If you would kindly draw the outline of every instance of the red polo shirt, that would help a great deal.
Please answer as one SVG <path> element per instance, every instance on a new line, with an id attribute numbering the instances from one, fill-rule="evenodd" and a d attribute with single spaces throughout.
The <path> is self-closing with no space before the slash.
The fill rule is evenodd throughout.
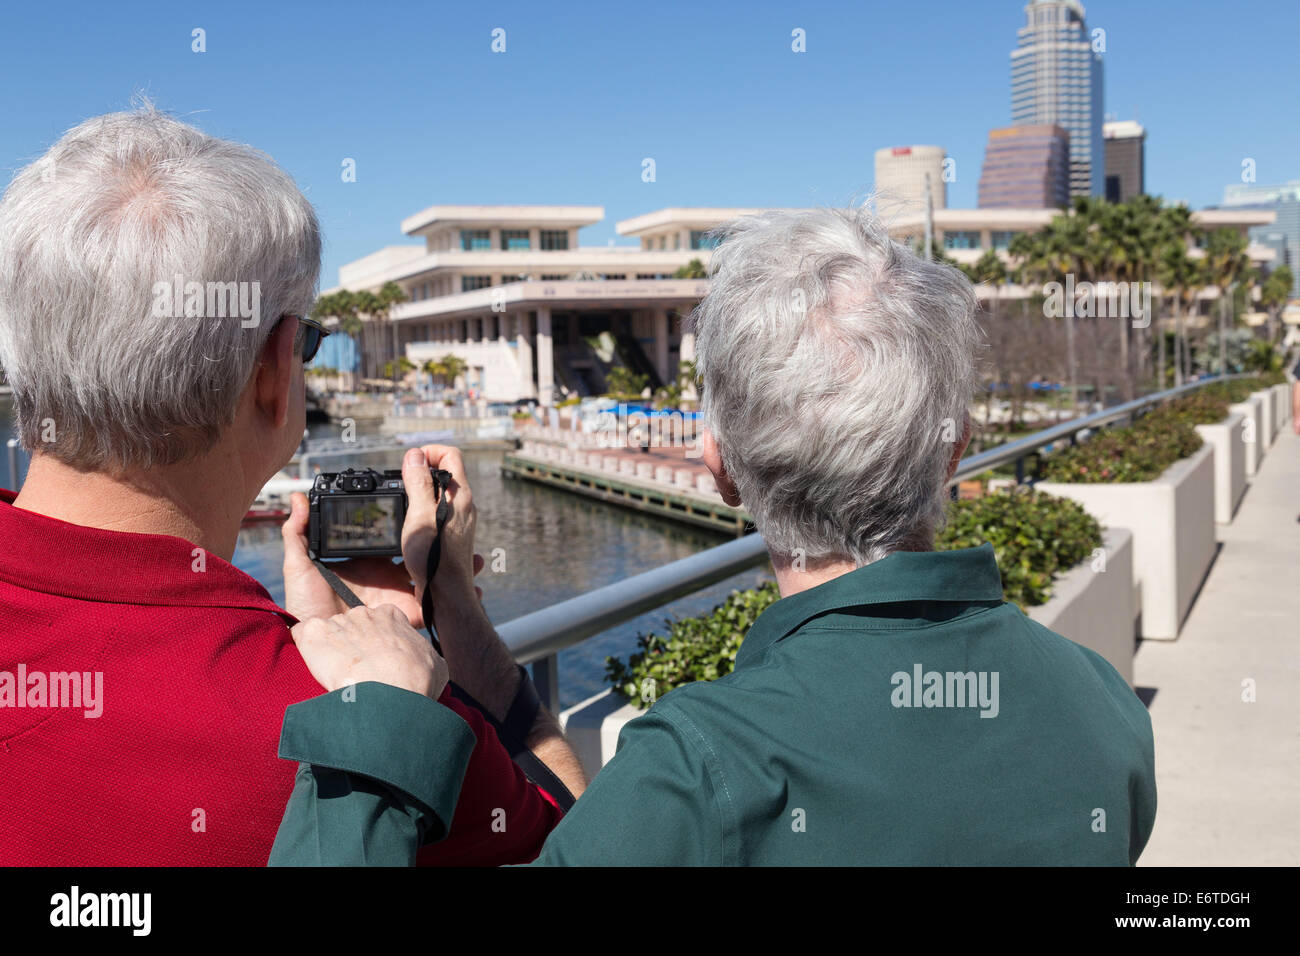
<path id="1" fill-rule="evenodd" d="M 295 622 L 252 577 L 179 537 L 91 529 L 16 508 L 12 492 L 0 490 L 0 865 L 265 865 L 291 789 L 296 766 L 276 756 L 282 718 L 287 705 L 324 693 L 300 657 L 287 627 Z M 531 861 L 562 814 L 551 799 L 527 781 L 479 713 L 444 694 L 442 701 L 468 722 L 477 739 L 448 838 L 421 851 L 421 864 L 493 865 Z M 66 675 L 81 674 L 85 693 Z M 102 680 L 102 699 L 95 702 L 93 689 Z"/>

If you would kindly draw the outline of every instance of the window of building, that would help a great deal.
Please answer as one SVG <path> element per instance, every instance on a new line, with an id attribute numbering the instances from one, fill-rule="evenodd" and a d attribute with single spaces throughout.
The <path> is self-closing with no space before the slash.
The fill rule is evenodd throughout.
<path id="1" fill-rule="evenodd" d="M 567 230 L 541 230 L 539 238 L 540 248 L 543 250 L 567 250 L 569 247 L 569 239 Z"/>
<path id="2" fill-rule="evenodd" d="M 475 290 L 489 287 L 491 284 L 491 276 L 467 275 L 461 277 L 461 288 L 462 292 Z"/>
<path id="3" fill-rule="evenodd" d="M 710 236 L 706 230 L 692 230 L 690 234 L 691 250 L 699 250 L 703 249 L 708 250 L 714 249 L 718 244 L 718 237 L 714 236 Z"/>
<path id="4" fill-rule="evenodd" d="M 486 230 L 461 230 L 460 234 L 462 251 L 487 251 L 491 250 L 490 232 Z"/>
<path id="5" fill-rule="evenodd" d="M 544 281 L 560 281 L 567 280 L 569 277 L 565 274 L 542 274 L 540 278 Z"/>
<path id="6" fill-rule="evenodd" d="M 501 285 L 518 282 L 525 282 L 530 280 L 530 276 L 527 274 L 517 274 L 513 275 L 502 275 Z"/>
<path id="7" fill-rule="evenodd" d="M 968 231 L 957 230 L 945 232 L 944 238 L 944 249 L 980 249 L 980 235 L 978 231 Z"/>
<path id="8" fill-rule="evenodd" d="M 1017 233 L 1014 231 L 992 231 L 991 236 L 992 248 L 1002 250 L 1008 249 L 1013 238 Z"/>
<path id="9" fill-rule="evenodd" d="M 504 229 L 501 232 L 501 250 L 506 251 L 526 251 L 530 249 L 530 239 L 528 230 Z"/>
<path id="10" fill-rule="evenodd" d="M 626 274 L 605 274 L 601 277 L 606 280 L 626 280 Z"/>

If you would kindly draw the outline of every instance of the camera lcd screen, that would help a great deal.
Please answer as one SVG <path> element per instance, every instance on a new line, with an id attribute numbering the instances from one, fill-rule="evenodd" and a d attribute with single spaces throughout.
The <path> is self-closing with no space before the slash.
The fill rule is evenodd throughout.
<path id="1" fill-rule="evenodd" d="M 400 552 L 402 516 L 402 499 L 400 495 L 350 495 L 325 498 L 321 503 L 323 553 L 365 550 Z"/>

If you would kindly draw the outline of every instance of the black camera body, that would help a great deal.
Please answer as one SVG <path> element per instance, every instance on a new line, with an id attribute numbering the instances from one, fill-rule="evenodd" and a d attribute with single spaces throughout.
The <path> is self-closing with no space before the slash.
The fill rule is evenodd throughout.
<path id="1" fill-rule="evenodd" d="M 372 556 L 400 556 L 402 530 L 408 503 L 401 470 L 348 469 L 338 473 L 319 473 L 309 494 L 309 551 L 312 558 L 322 559 Z M 448 472 L 430 469 L 436 489 L 444 488 L 451 476 Z"/>

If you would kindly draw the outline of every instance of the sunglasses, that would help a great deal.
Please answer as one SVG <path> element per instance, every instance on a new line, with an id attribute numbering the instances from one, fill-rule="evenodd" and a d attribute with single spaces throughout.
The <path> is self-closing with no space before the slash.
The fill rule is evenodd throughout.
<path id="1" fill-rule="evenodd" d="M 301 357 L 304 364 L 311 362 L 316 355 L 324 338 L 332 333 L 312 318 L 286 313 L 285 318 L 293 317 L 298 320 L 302 338 Z"/>

